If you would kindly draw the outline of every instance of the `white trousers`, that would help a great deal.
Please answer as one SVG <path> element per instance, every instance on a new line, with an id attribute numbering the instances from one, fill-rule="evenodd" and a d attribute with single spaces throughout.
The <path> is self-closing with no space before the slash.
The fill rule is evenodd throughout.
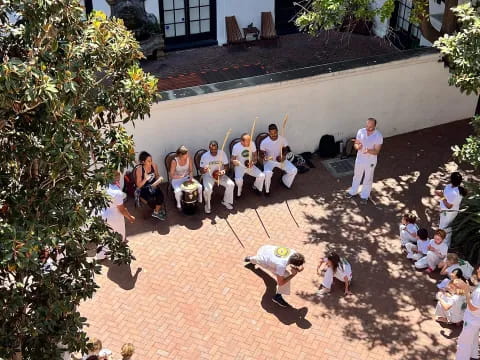
<path id="1" fill-rule="evenodd" d="M 298 170 L 290 161 L 286 160 L 283 163 L 283 169 L 281 163 L 276 161 L 267 161 L 264 163 L 265 183 L 265 190 L 268 194 L 270 190 L 271 180 L 273 173 L 273 169 L 277 167 L 285 171 L 285 173 L 282 177 L 283 183 L 290 189 Z"/>
<path id="2" fill-rule="evenodd" d="M 176 201 L 177 201 L 177 207 L 180 208 L 181 206 L 182 193 L 181 186 L 184 182 L 188 180 L 188 177 L 182 177 L 184 178 L 176 179 L 172 179 L 171 183 L 172 185 Z M 192 178 L 192 180 L 197 186 L 197 188 L 199 196 L 198 200 L 201 204 L 202 203 L 202 199 L 203 187 L 198 181 Z"/>
<path id="3" fill-rule="evenodd" d="M 407 257 L 408 259 L 412 259 L 416 261 L 420 259 L 424 256 L 424 254 L 412 251 L 414 250 L 412 249 L 417 249 L 417 245 L 409 242 L 405 244 L 405 247 L 407 251 Z"/>
<path id="4" fill-rule="evenodd" d="M 449 227 L 451 223 L 456 217 L 458 214 L 458 212 L 456 211 L 441 210 L 440 213 L 440 217 L 439 228 L 441 229 L 445 229 Z"/>
<path id="5" fill-rule="evenodd" d="M 425 256 L 421 258 L 415 263 L 415 267 L 419 269 L 423 269 L 427 267 L 431 268 L 431 269 L 435 270 L 438 265 L 443 259 L 443 258 L 439 256 L 435 253 L 431 251 L 428 251 L 426 256 Z"/>
<path id="6" fill-rule="evenodd" d="M 265 174 L 259 169 L 255 166 L 251 168 L 247 168 L 241 165 L 235 167 L 235 182 L 237 186 L 237 195 L 240 196 L 242 192 L 243 182 L 243 178 L 245 174 L 255 177 L 254 187 L 258 190 L 262 192 L 265 179 Z"/>
<path id="7" fill-rule="evenodd" d="M 326 289 L 331 289 L 333 282 L 334 278 L 336 278 L 342 282 L 345 282 L 344 278 L 340 276 L 339 277 L 338 270 L 334 275 L 333 269 L 330 267 L 329 266 L 325 272 L 325 274 L 322 283 L 323 287 L 328 288 Z M 352 278 L 350 275 L 348 279 L 350 282 Z"/>
<path id="8" fill-rule="evenodd" d="M 464 322 L 462 331 L 457 340 L 457 345 L 456 360 L 470 360 L 470 358 L 478 359 L 479 334 L 480 330 L 480 320 L 474 321 L 469 321 L 464 318 Z"/>
<path id="9" fill-rule="evenodd" d="M 364 175 L 362 191 L 360 195 L 362 199 L 367 199 L 369 198 L 373 182 L 374 171 L 377 164 L 367 163 L 363 163 L 356 161 L 354 169 L 354 174 L 351 188 L 349 192 L 351 196 L 357 195 L 358 191 L 363 174 Z"/>
<path id="10" fill-rule="evenodd" d="M 275 269 L 276 271 L 275 267 L 271 267 L 265 264 L 263 261 L 259 260 L 257 256 L 253 256 L 251 257 L 250 258 L 250 262 L 254 264 L 258 265 L 267 270 L 273 274 L 274 274 L 276 281 Z M 277 288 L 276 293 L 279 294 L 286 295 L 290 295 L 291 288 L 290 287 L 290 281 L 287 282 L 287 283 L 281 286 L 280 287 L 277 283 Z M 288 277 L 291 273 L 287 270 L 286 269 L 284 276 L 284 277 Z"/>
<path id="11" fill-rule="evenodd" d="M 235 184 L 228 176 L 222 175 L 220 178 L 219 184 L 225 188 L 224 196 L 223 201 L 230 204 L 233 204 L 233 196 Z M 203 192 L 205 203 L 210 207 L 211 196 L 213 192 L 213 188 L 217 181 L 209 174 L 203 174 L 203 184 L 204 192 Z"/>

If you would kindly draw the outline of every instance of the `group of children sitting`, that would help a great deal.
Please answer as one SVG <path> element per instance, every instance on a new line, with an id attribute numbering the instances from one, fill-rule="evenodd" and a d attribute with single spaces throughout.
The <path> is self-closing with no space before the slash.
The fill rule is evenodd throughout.
<path id="1" fill-rule="evenodd" d="M 112 351 L 106 348 L 103 348 L 102 342 L 96 338 L 91 338 L 87 344 L 89 351 L 87 354 L 81 354 L 77 353 L 71 354 L 70 353 L 69 360 L 114 360 L 113 356 Z M 133 360 L 132 357 L 135 349 L 132 343 L 127 343 L 122 346 L 121 351 L 121 360 Z"/>
<path id="2" fill-rule="evenodd" d="M 450 236 L 445 230 L 440 229 L 435 231 L 433 239 L 429 239 L 429 235 L 427 229 L 418 227 L 416 223 L 417 217 L 413 214 L 407 214 L 402 217 L 402 221 L 400 227 L 400 238 L 402 246 L 408 259 L 414 261 L 415 268 L 422 270 L 425 269 L 428 274 L 440 268 L 440 274 L 446 277 L 437 284 L 438 292 L 435 298 L 438 300 L 435 312 L 436 321 L 448 323 L 459 324 L 463 321 L 463 316 L 466 306 L 466 300 L 464 291 L 454 280 L 459 279 L 465 281 L 471 277 L 473 272 L 473 268 L 467 261 L 459 259 L 458 255 L 454 253 L 448 253 Z"/>

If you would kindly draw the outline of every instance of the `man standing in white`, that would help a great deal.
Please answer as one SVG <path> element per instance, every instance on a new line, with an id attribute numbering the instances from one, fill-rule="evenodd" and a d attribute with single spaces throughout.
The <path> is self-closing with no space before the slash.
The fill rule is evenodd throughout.
<path id="1" fill-rule="evenodd" d="M 463 319 L 463 329 L 457 340 L 457 347 L 456 360 L 463 360 L 478 359 L 479 357 L 478 349 L 479 343 L 480 321 L 480 284 L 478 282 L 476 287 L 470 295 L 470 288 L 468 284 L 460 280 L 455 280 L 465 292 L 466 298 L 466 307 Z M 477 265 L 475 275 L 477 283 L 480 277 L 480 266 Z"/>
<path id="2" fill-rule="evenodd" d="M 231 179 L 225 174 L 228 169 L 229 161 L 227 156 L 224 151 L 218 149 L 218 143 L 215 141 L 210 141 L 209 146 L 209 151 L 203 154 L 200 161 L 201 173 L 202 173 L 204 193 L 205 211 L 207 214 L 211 212 L 211 196 L 213 192 L 213 187 L 217 180 L 218 179 L 219 184 L 225 187 L 225 191 L 222 203 L 229 210 L 233 209 L 233 194 L 235 185 Z"/>
<path id="3" fill-rule="evenodd" d="M 374 171 L 377 163 L 377 156 L 381 149 L 383 142 L 383 136 L 377 129 L 376 131 L 377 120 L 373 118 L 367 118 L 366 127 L 358 130 L 356 137 L 354 146 L 357 151 L 357 155 L 355 163 L 354 174 L 351 188 L 347 195 L 349 198 L 357 195 L 362 176 L 364 176 L 362 191 L 360 195 L 363 203 L 367 203 L 372 188 Z"/>
<path id="4" fill-rule="evenodd" d="M 259 265 L 276 275 L 277 285 L 276 295 L 271 300 L 282 307 L 286 307 L 291 306 L 283 299 L 282 295 L 290 295 L 290 280 L 299 272 L 303 271 L 303 264 L 305 263 L 305 259 L 303 255 L 290 248 L 271 245 L 264 245 L 258 249 L 256 256 L 249 256 L 245 258 L 245 262 L 249 262 L 253 264 Z"/>
<path id="5" fill-rule="evenodd" d="M 265 174 L 255 166 L 257 159 L 257 149 L 249 134 L 245 133 L 241 137 L 241 141 L 233 146 L 231 161 L 235 170 L 235 182 L 237 186 L 237 196 L 240 197 L 242 192 L 243 182 L 243 178 L 245 174 L 255 177 L 255 181 L 253 187 L 254 191 L 258 194 L 262 193 L 265 179 Z"/>
<path id="6" fill-rule="evenodd" d="M 283 184 L 288 188 L 290 188 L 297 173 L 297 169 L 290 161 L 286 160 L 285 156 L 287 152 L 288 142 L 284 137 L 278 135 L 278 127 L 274 124 L 269 124 L 268 131 L 269 137 L 266 138 L 261 142 L 260 147 L 261 155 L 264 160 L 265 188 L 266 196 L 270 196 L 270 186 L 274 168 L 278 167 L 285 171 L 285 173 L 282 177 Z"/>

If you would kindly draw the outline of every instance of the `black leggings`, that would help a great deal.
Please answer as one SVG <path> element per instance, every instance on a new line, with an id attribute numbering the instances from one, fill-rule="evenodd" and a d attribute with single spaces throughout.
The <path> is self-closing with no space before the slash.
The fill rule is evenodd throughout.
<path id="1" fill-rule="evenodd" d="M 162 205 L 164 202 L 164 197 L 163 193 L 159 187 L 153 189 L 149 186 L 145 186 L 141 188 L 140 193 L 140 197 L 145 200 L 146 200 L 148 204 L 151 208 L 155 208 L 158 205 Z"/>

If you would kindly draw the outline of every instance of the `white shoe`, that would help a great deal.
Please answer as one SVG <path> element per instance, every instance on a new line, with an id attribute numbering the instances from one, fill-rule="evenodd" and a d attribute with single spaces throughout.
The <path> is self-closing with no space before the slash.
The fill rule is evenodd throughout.
<path id="1" fill-rule="evenodd" d="M 205 204 L 205 212 L 206 214 L 210 214 L 211 212 L 211 207 L 207 204 Z"/>
<path id="2" fill-rule="evenodd" d="M 234 207 L 230 204 L 226 202 L 222 201 L 222 203 L 228 210 L 232 210 L 233 208 Z"/>

